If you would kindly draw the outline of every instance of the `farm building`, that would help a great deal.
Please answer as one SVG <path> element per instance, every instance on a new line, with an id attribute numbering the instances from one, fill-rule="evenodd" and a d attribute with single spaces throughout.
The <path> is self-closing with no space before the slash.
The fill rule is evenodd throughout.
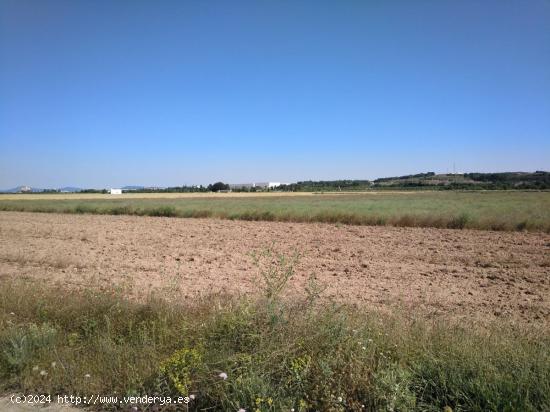
<path id="1" fill-rule="evenodd" d="M 118 195 L 122 194 L 122 189 L 117 189 L 111 188 L 110 190 L 110 194 L 113 195 Z"/>

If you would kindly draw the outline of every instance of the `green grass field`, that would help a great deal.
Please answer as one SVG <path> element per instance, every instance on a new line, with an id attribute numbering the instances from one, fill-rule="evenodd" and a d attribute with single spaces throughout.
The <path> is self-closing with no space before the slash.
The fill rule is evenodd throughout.
<path id="1" fill-rule="evenodd" d="M 143 197 L 138 194 L 115 198 L 107 196 L 84 199 L 68 194 L 61 198 L 52 198 L 48 195 L 25 197 L 25 195 L 0 197 L 0 210 L 11 211 L 111 214 L 187 217 L 211 217 L 227 219 L 305 222 L 322 222 L 367 225 L 388 225 L 418 227 L 489 229 L 494 230 L 517 230 L 550 231 L 550 192 L 515 192 L 511 191 L 489 192 L 425 192 L 396 193 L 374 192 L 359 194 L 324 194 L 291 196 L 272 194 L 236 197 L 223 195 L 168 197 Z"/>
<path id="2" fill-rule="evenodd" d="M 502 320 L 482 326 L 472 323 L 462 326 L 449 321 L 429 319 L 407 312 L 389 314 L 342 305 L 320 303 L 316 298 L 321 288 L 310 281 L 303 299 L 287 301 L 280 297 L 288 279 L 293 276 L 293 261 L 276 259 L 258 280 L 264 296 L 256 300 L 216 295 L 172 304 L 157 295 L 142 303 L 128 301 L 122 288 L 100 292 L 72 291 L 17 281 L 3 280 L 0 289 L 0 392 L 88 395 L 95 393 L 111 396 L 139 396 L 144 395 L 195 396 L 188 410 L 315 411 L 541 411 L 550 409 L 550 336 L 547 329 L 528 325 L 515 325 Z M 264 254 L 267 263 L 272 262 L 273 255 Z"/>

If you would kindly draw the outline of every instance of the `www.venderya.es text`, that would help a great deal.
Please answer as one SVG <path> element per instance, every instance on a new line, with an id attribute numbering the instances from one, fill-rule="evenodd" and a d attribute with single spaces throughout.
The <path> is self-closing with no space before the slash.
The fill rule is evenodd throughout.
<path id="1" fill-rule="evenodd" d="M 71 405 L 76 406 L 81 405 L 85 406 L 92 405 L 180 405 L 188 404 L 192 398 L 180 396 L 176 397 L 164 396 L 150 396 L 146 395 L 138 396 L 120 396 L 93 394 L 80 396 L 74 395 L 13 395 L 9 398 L 13 404 L 37 404 L 46 406 L 53 403 L 64 405 Z"/>

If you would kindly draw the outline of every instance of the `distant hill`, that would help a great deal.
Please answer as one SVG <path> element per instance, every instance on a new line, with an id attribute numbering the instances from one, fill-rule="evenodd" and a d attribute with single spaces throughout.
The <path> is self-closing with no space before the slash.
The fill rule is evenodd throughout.
<path id="1" fill-rule="evenodd" d="M 2 190 L 0 190 L 0 192 L 5 193 L 16 193 L 20 192 L 26 188 L 28 187 L 26 186 L 22 185 L 14 188 Z M 40 192 L 44 191 L 44 189 L 36 188 L 31 187 L 29 191 L 28 189 L 27 191 L 32 192 Z"/>
<path id="2" fill-rule="evenodd" d="M 550 190 L 550 172 L 542 171 L 533 172 L 471 173 L 451 174 L 438 174 L 431 172 L 399 176 L 379 178 L 373 181 L 363 180 L 304 181 L 300 181 L 292 184 L 280 186 L 277 190 L 288 191 L 359 191 L 371 189 L 420 189 L 443 190 L 507 190 L 511 189 L 526 190 Z"/>
<path id="3" fill-rule="evenodd" d="M 430 172 L 413 175 L 408 175 L 396 177 L 389 177 L 377 179 L 373 181 L 373 188 L 428 188 L 448 190 L 457 189 L 483 189 L 487 190 L 496 189 L 500 190 L 513 189 L 550 189 L 550 172 L 542 171 L 537 171 L 533 173 L 529 172 L 476 173 L 450 174 L 437 174 Z"/>
<path id="4" fill-rule="evenodd" d="M 0 193 L 18 193 L 22 192 L 29 193 L 47 193 L 62 192 L 66 193 L 89 192 L 93 192 L 100 191 L 103 189 L 84 189 L 79 187 L 67 186 L 59 188 L 52 189 L 48 189 L 31 187 L 30 190 L 23 190 L 29 187 L 23 185 L 13 188 L 4 190 L 0 189 Z M 142 190 L 146 187 L 135 185 L 129 185 L 121 188 L 121 189 L 131 191 L 137 191 Z"/>
<path id="5" fill-rule="evenodd" d="M 65 192 L 79 192 L 83 189 L 76 187 L 64 187 L 57 189 L 49 189 L 30 187 L 30 190 L 26 189 L 29 187 L 21 185 L 23 186 L 18 186 L 10 189 L 0 190 L 0 193 L 18 193 L 22 192 L 31 193 L 44 193 Z"/>
<path id="6" fill-rule="evenodd" d="M 16 187 L 18 188 L 6 189 L 0 189 L 0 192 L 3 193 L 17 193 L 20 189 L 20 187 Z"/>

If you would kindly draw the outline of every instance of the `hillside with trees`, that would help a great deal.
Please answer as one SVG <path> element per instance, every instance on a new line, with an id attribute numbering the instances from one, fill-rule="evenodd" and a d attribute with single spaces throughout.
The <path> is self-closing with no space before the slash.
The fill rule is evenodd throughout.
<path id="1" fill-rule="evenodd" d="M 373 189 L 378 190 L 416 190 L 426 189 L 434 190 L 550 190 L 550 172 L 542 171 L 537 171 L 533 173 L 524 172 L 480 173 L 450 174 L 438 174 L 432 172 L 381 178 L 371 181 L 365 180 L 304 181 L 300 181 L 293 184 L 281 186 L 278 190 L 285 191 L 357 191 Z"/>

